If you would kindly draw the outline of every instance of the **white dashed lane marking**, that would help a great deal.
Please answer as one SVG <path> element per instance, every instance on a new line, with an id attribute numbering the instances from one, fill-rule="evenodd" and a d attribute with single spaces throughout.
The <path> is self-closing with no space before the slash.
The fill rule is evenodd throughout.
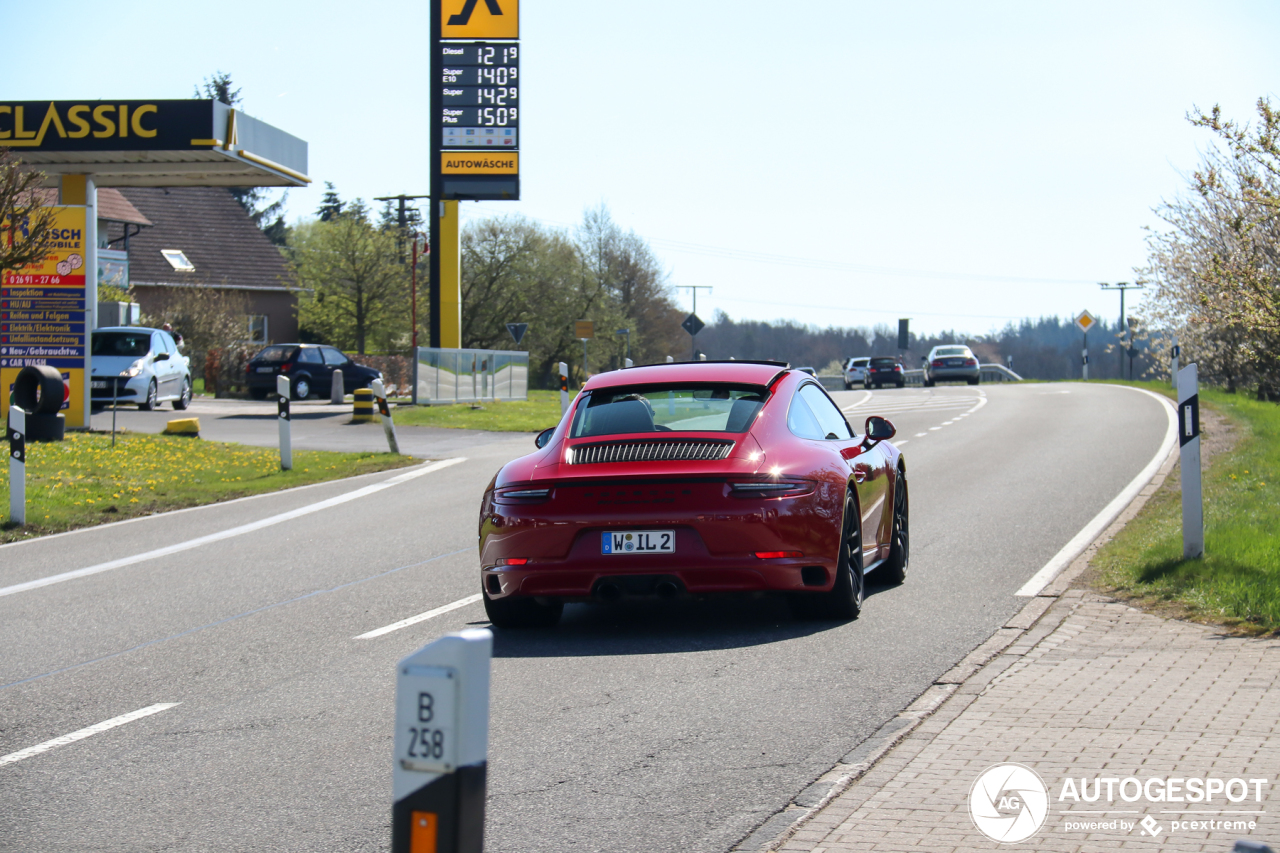
<path id="1" fill-rule="evenodd" d="M 64 746 L 136 720 L 167 710 L 180 704 L 176 703 L 158 703 L 99 723 L 4 756 L 0 756 L 0 767 L 12 764 L 59 747 Z"/>

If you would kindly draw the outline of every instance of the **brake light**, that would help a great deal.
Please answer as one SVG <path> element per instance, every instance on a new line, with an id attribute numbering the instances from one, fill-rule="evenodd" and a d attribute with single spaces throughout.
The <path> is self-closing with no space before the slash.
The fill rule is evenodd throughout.
<path id="1" fill-rule="evenodd" d="M 497 561 L 497 566 L 521 566 L 528 563 L 528 558 L 502 558 Z"/>
<path id="2" fill-rule="evenodd" d="M 283 363 L 280 368 L 281 372 L 288 373 L 292 365 L 289 363 Z"/>
<path id="3" fill-rule="evenodd" d="M 901 365 L 895 365 L 894 368 L 895 372 L 902 372 L 902 368 L 903 369 Z"/>
<path id="4" fill-rule="evenodd" d="M 797 558 L 803 556 L 802 552 L 798 551 L 762 551 L 754 553 L 756 557 L 762 559 L 770 559 Z"/>
<path id="5" fill-rule="evenodd" d="M 245 369 L 246 373 L 251 373 L 253 372 L 253 368 L 251 364 L 246 364 L 246 368 Z"/>
<path id="6" fill-rule="evenodd" d="M 815 484 L 804 480 L 769 480 L 765 481 L 730 482 L 731 494 L 738 497 L 787 497 L 807 494 L 813 491 Z"/>
<path id="7" fill-rule="evenodd" d="M 965 366 L 977 366 L 978 360 L 970 358 L 965 360 Z"/>
<path id="8" fill-rule="evenodd" d="M 940 367 L 944 366 L 944 361 L 940 359 L 935 359 L 931 364 L 931 366 L 936 367 Z"/>
<path id="9" fill-rule="evenodd" d="M 525 503 L 541 501 L 548 498 L 551 490 L 547 488 L 516 488 L 498 491 L 495 495 L 495 501 L 502 503 Z"/>

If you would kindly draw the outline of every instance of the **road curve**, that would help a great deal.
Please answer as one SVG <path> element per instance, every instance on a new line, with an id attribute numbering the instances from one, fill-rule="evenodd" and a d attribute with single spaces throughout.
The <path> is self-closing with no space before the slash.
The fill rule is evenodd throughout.
<path id="1" fill-rule="evenodd" d="M 301 509 L 398 475 L 380 474 L 0 548 L 0 850 L 80 849 L 383 850 L 388 847 L 393 662 L 440 634 L 485 621 L 474 601 L 369 640 L 356 637 L 476 594 L 475 515 L 482 488 L 499 464 L 533 446 L 525 435 L 453 449 L 464 461 L 315 512 Z M 1047 384 L 840 392 L 834 395 L 853 421 L 882 412 L 897 425 L 910 470 L 913 544 L 912 574 L 901 588 L 874 588 L 860 620 L 843 625 L 796 622 L 775 600 L 569 608 L 555 631 L 497 636 L 494 650 L 488 851 L 725 851 L 749 834 L 1020 609 L 1016 591 L 1142 470 L 1160 446 L 1168 421 L 1161 402 L 1130 389 L 1100 385 Z M 2 590 L 59 573 L 119 560 L 126 566 L 5 596 Z M 164 557 L 129 563 L 125 558 L 244 526 L 252 528 Z M 292 512 L 288 519 L 259 528 L 253 522 Z"/>

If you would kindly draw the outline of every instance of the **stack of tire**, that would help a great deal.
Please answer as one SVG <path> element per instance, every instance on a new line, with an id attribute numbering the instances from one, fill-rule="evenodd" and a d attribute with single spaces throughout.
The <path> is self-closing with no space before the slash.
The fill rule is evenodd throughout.
<path id="1" fill-rule="evenodd" d="M 28 365 L 20 371 L 14 381 L 10 405 L 21 407 L 26 413 L 26 440 L 31 441 L 62 441 L 65 436 L 65 417 L 61 412 L 62 405 L 67 399 L 68 391 L 59 371 L 53 367 Z"/>

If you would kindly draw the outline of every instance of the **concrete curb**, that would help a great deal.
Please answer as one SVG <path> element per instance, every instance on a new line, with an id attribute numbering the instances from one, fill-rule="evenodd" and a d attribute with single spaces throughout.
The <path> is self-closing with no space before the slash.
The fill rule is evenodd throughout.
<path id="1" fill-rule="evenodd" d="M 1070 589 L 1071 584 L 1085 571 L 1098 550 L 1134 518 L 1165 481 L 1179 458 L 1176 443 L 1154 476 L 1114 521 L 1039 593 L 983 643 L 935 681 L 912 704 L 884 724 L 820 778 L 800 792 L 786 808 L 775 814 L 731 849 L 737 853 L 764 853 L 778 849 L 835 799 L 849 790 L 927 719 L 935 715 L 953 720 L 991 683 L 1061 625 L 1083 600 L 1083 591 Z"/>

